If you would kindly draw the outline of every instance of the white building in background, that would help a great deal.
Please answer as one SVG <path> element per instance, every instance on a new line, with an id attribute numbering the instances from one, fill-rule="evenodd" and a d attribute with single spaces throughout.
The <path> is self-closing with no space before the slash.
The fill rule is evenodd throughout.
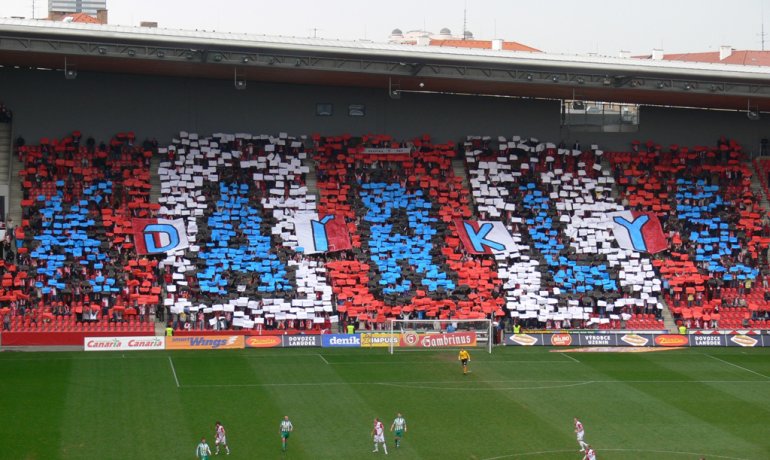
<path id="1" fill-rule="evenodd" d="M 473 40 L 473 34 L 469 31 L 465 31 L 465 38 L 462 35 L 454 36 L 449 28 L 442 28 L 438 34 L 429 31 L 419 30 L 410 30 L 405 33 L 396 27 L 391 33 L 389 37 L 389 43 L 408 44 L 417 44 L 420 39 L 437 40 Z"/>
<path id="2" fill-rule="evenodd" d="M 83 13 L 91 15 L 96 15 L 99 10 L 107 10 L 107 0 L 49 0 L 48 5 L 48 12 Z"/>

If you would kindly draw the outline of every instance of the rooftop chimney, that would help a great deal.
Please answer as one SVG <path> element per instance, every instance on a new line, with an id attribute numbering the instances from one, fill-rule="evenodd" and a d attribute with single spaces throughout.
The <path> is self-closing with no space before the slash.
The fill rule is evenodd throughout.
<path id="1" fill-rule="evenodd" d="M 664 56 L 663 50 L 661 49 L 653 49 L 652 52 L 652 59 L 655 60 L 662 60 Z"/>
<path id="2" fill-rule="evenodd" d="M 503 39 L 493 39 L 491 42 L 491 49 L 496 51 L 500 51 L 503 50 Z"/>
<path id="3" fill-rule="evenodd" d="M 720 61 L 725 59 L 729 57 L 731 55 L 733 50 L 731 46 L 727 45 L 721 45 L 719 49 L 719 57 Z"/>
<path id="4" fill-rule="evenodd" d="M 97 21 L 101 24 L 107 24 L 108 22 L 108 10 L 104 9 L 98 9 L 96 13 L 96 17 Z"/>

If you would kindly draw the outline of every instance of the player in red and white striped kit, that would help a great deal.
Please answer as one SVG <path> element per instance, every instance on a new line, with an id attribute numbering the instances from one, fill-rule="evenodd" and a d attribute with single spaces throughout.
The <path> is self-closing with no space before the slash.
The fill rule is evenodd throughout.
<path id="1" fill-rule="evenodd" d="M 373 427 L 372 432 L 374 444 L 374 450 L 371 452 L 378 452 L 378 444 L 381 443 L 383 447 L 384 452 L 387 456 L 387 447 L 384 436 L 384 426 L 382 422 L 377 418 L 375 418 Z"/>
<path id="2" fill-rule="evenodd" d="M 588 444 L 584 442 L 584 431 L 583 424 L 579 420 L 579 419 L 575 417 L 574 422 L 576 437 L 577 441 L 581 447 L 580 452 L 585 452 Z"/>
<path id="3" fill-rule="evenodd" d="M 227 443 L 226 435 L 226 431 L 223 425 L 218 421 L 217 421 L 215 425 L 216 426 L 215 441 L 216 450 L 215 451 L 215 455 L 218 455 L 220 450 L 220 445 L 224 446 L 227 455 L 229 455 L 230 451 L 229 447 Z"/>
<path id="4" fill-rule="evenodd" d="M 584 460 L 597 460 L 596 454 L 594 450 L 590 445 L 586 444 L 586 449 L 585 453 Z"/>

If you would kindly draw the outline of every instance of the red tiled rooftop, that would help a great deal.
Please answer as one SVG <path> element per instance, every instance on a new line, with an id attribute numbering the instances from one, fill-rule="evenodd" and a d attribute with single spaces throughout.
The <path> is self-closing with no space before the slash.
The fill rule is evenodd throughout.
<path id="1" fill-rule="evenodd" d="M 698 62 L 703 63 L 716 63 L 737 65 L 770 66 L 770 51 L 737 50 L 733 50 L 729 56 L 720 61 L 720 51 L 691 53 L 665 54 L 662 60 L 671 61 Z M 640 59 L 651 59 L 651 55 L 637 56 Z"/>
<path id="2" fill-rule="evenodd" d="M 486 40 L 438 40 L 432 39 L 429 46 L 450 47 L 467 48 L 488 49 L 492 49 L 492 41 Z M 511 42 L 503 41 L 503 50 L 511 51 L 541 52 L 539 50 L 517 42 Z"/>

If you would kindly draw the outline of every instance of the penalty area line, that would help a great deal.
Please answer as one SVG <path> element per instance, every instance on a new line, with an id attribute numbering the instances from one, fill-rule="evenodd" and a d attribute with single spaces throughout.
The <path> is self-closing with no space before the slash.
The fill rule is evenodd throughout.
<path id="1" fill-rule="evenodd" d="M 328 365 L 330 364 L 322 354 L 317 354 L 317 355 L 324 363 Z"/>
<path id="2" fill-rule="evenodd" d="M 576 363 L 580 363 L 581 362 L 569 354 L 564 352 L 562 352 L 560 354 L 568 358 Z"/>
<path id="3" fill-rule="evenodd" d="M 168 361 L 169 361 L 172 372 L 176 385 L 177 388 L 180 388 L 180 384 L 178 378 L 171 356 L 168 356 Z"/>

